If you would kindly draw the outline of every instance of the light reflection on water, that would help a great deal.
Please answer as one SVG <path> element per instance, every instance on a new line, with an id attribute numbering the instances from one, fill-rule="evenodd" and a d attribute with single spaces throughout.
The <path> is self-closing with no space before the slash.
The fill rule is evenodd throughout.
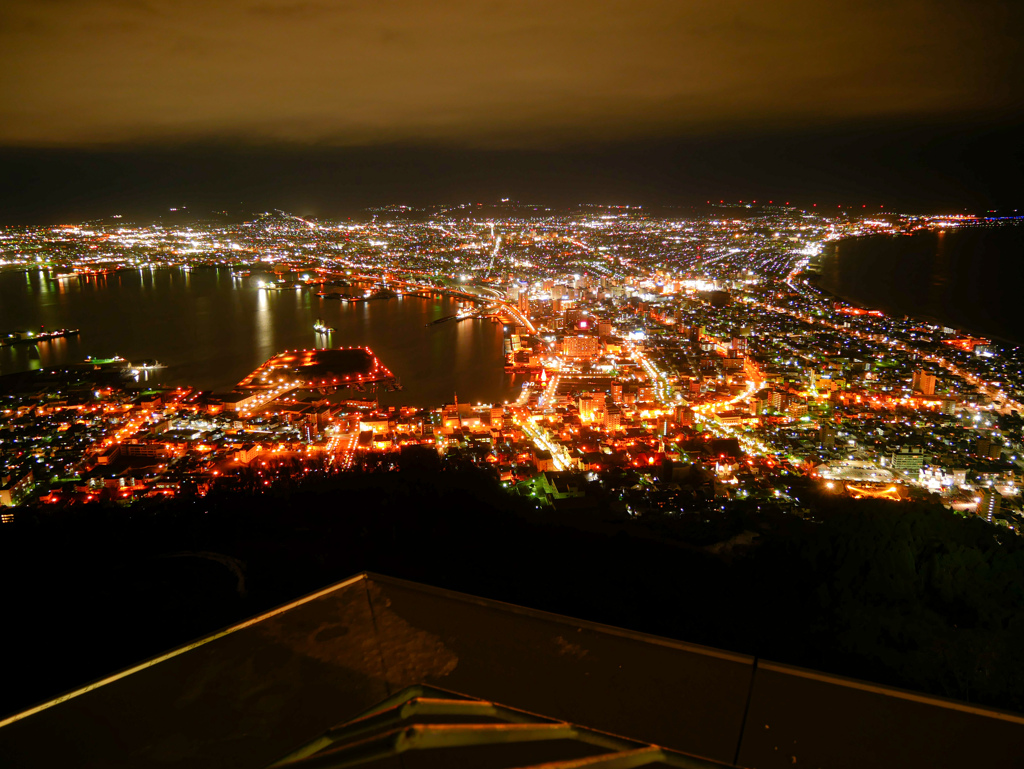
<path id="1" fill-rule="evenodd" d="M 455 390 L 465 402 L 497 402 L 514 399 L 519 384 L 503 371 L 501 324 L 475 320 L 428 325 L 431 320 L 457 312 L 458 302 L 441 296 L 350 303 L 324 299 L 307 290 L 268 291 L 257 288 L 258 276 L 233 281 L 228 270 L 196 269 L 189 273 L 174 268 L 55 280 L 37 271 L 0 273 L 0 332 L 40 328 L 79 328 L 82 335 L 49 342 L 0 348 L 0 374 L 81 361 L 88 355 L 98 357 L 123 356 L 129 360 L 156 359 L 167 366 L 151 376 L 155 382 L 172 385 L 187 384 L 211 390 L 227 390 L 266 359 L 284 349 L 324 347 L 325 337 L 318 339 L 313 327 L 318 317 L 337 330 L 329 336 L 332 346 L 367 345 L 401 380 L 405 391 L 381 394 L 384 404 L 438 405 L 450 401 Z"/>

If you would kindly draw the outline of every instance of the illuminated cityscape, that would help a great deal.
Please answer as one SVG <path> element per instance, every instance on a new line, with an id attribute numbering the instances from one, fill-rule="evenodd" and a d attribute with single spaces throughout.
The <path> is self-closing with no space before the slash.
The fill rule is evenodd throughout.
<path id="1" fill-rule="evenodd" d="M 264 488 L 302 476 L 398 466 L 417 447 L 429 448 L 438 463 L 484 467 L 512 493 L 561 510 L 609 505 L 630 516 L 700 513 L 749 502 L 807 517 L 807 491 L 898 500 L 933 500 L 1018 532 L 1022 526 L 1018 474 L 1024 465 L 1020 412 L 1024 391 L 1020 349 L 912 318 L 897 318 L 839 300 L 815 285 L 823 253 L 836 240 L 870 234 L 903 237 L 916 232 L 992 226 L 973 216 L 911 216 L 838 210 L 831 214 L 757 202 L 714 206 L 701 216 L 668 217 L 625 206 L 543 211 L 515 204 L 373 210 L 360 223 L 319 221 L 276 212 L 231 225 L 198 222 L 185 226 L 130 226 L 115 220 L 84 225 L 3 230 L 3 268 L 36 271 L 53 291 L 123 270 L 228 269 L 239 290 L 308 292 L 322 305 L 445 295 L 458 300 L 463 308 L 434 322 L 502 323 L 506 368 L 521 386 L 513 402 L 380 406 L 376 393 L 403 387 L 371 350 L 337 348 L 332 329 L 319 320 L 307 350 L 284 350 L 237 384 L 216 392 L 139 384 L 140 372 L 158 371 L 161 363 L 107 360 L 7 376 L 0 436 L 4 504 L 64 505 L 99 500 L 131 501 L 150 496 L 197 495 L 249 481 L 254 470 Z M 53 344 L 10 329 L 6 343 Z"/>
<path id="2" fill-rule="evenodd" d="M 1024 135 L 1022 6 L 1006 0 L 872 3 L 657 0 L 334 3 L 323 0 L 9 0 L 0 4 L 0 542 L 0 769 L 364 767 L 734 767 L 738 769 L 1020 767 L 1024 746 Z"/>

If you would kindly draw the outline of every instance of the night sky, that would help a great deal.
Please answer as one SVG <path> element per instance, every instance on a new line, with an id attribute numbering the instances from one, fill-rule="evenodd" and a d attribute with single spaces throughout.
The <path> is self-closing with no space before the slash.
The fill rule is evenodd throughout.
<path id="1" fill-rule="evenodd" d="M 309 0 L 136 2 L 129 0 L 8 0 L 0 6 L 0 173 L 0 219 L 10 222 L 154 211 L 166 206 L 281 208 L 333 216 L 353 207 L 390 202 L 420 203 L 509 197 L 546 203 L 599 202 L 694 204 L 713 198 L 794 198 L 793 202 L 954 209 L 1011 208 L 1023 203 L 1024 55 L 1019 44 L 1024 16 L 1019 3 L 894 0 L 883 2 L 624 1 L 412 2 L 353 3 Z"/>

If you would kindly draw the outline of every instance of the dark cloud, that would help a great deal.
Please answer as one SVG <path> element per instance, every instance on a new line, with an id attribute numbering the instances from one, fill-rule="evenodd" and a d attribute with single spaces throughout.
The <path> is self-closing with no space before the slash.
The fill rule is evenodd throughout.
<path id="1" fill-rule="evenodd" d="M 854 119 L 932 119 L 933 115 L 991 116 L 1020 110 L 1021 61 L 1017 4 L 892 0 L 888 2 L 571 0 L 346 2 L 305 0 L 132 2 L 113 0 L 8 0 L 0 6 L 0 46 L 5 61 L 0 79 L 0 146 L 75 147 L 219 140 L 238 143 L 295 143 L 353 147 L 403 142 L 502 148 L 559 146 L 698 135 L 721 130 L 756 130 L 828 125 Z"/>

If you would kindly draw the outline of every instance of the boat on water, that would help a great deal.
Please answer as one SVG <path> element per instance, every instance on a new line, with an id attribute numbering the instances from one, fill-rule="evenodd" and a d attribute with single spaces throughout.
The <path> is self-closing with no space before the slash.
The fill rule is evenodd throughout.
<path id="1" fill-rule="evenodd" d="M 57 329 L 52 331 L 41 330 L 37 332 L 32 331 L 20 332 L 12 332 L 0 335 L 0 346 L 6 346 L 20 344 L 35 344 L 42 341 L 46 341 L 78 335 L 79 329 Z"/>
<path id="2" fill-rule="evenodd" d="M 145 371 L 155 370 L 165 368 L 164 365 L 153 359 L 144 359 L 138 363 L 130 364 L 132 369 L 136 370 Z"/>
<path id="3" fill-rule="evenodd" d="M 328 334 L 334 332 L 336 329 L 333 327 L 327 326 L 322 319 L 318 319 L 314 325 L 314 329 L 317 334 Z"/>
<path id="4" fill-rule="evenodd" d="M 128 361 L 119 355 L 114 355 L 113 357 L 107 358 L 99 358 L 92 356 L 86 356 L 85 363 L 91 365 L 99 367 L 104 365 L 123 364 L 128 364 Z"/>
<path id="5" fill-rule="evenodd" d="M 475 314 L 475 309 L 470 309 L 462 308 L 457 314 L 443 316 L 425 324 L 426 326 L 452 321 L 460 322 L 459 321 L 480 317 Z"/>
<path id="6" fill-rule="evenodd" d="M 354 295 L 344 295 L 342 298 L 347 301 L 352 302 L 391 299 L 399 297 L 399 293 L 387 288 L 379 288 L 373 291 L 366 290 L 362 296 Z"/>

